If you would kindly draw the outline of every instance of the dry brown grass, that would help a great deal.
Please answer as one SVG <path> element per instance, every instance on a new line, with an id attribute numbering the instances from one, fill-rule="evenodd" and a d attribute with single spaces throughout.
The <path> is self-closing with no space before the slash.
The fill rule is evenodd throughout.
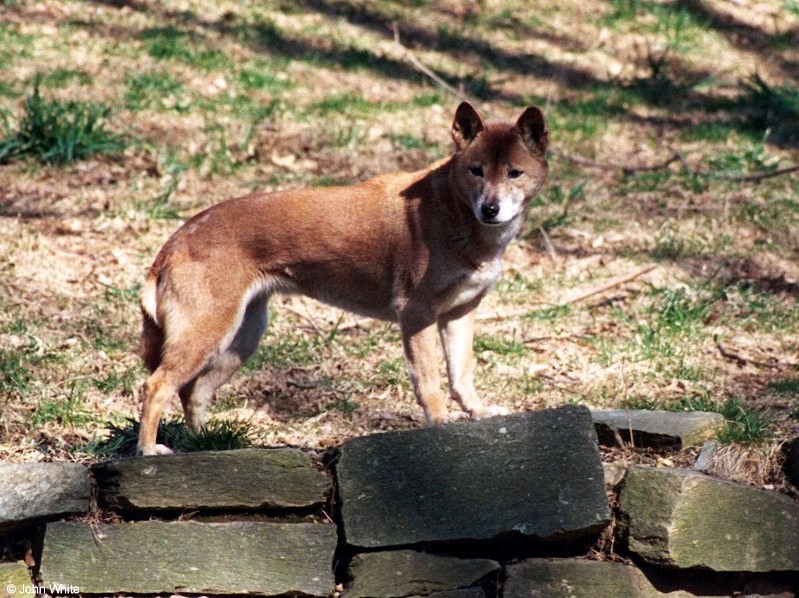
<path id="1" fill-rule="evenodd" d="M 21 161 L 0 165 L 0 341 L 7 356 L 0 408 L 0 459 L 25 460 L 88 458 L 77 451 L 93 436 L 137 413 L 136 389 L 144 377 L 135 352 L 139 316 L 134 296 L 149 262 L 180 221 L 157 216 L 176 213 L 182 218 L 220 199 L 250 191 L 358 180 L 387 170 L 417 168 L 450 151 L 448 129 L 456 100 L 414 69 L 395 42 L 390 24 L 397 23 L 400 41 L 416 58 L 468 95 L 491 117 L 513 118 L 528 102 L 544 106 L 554 139 L 550 182 L 523 235 L 509 252 L 504 277 L 480 309 L 478 386 L 484 395 L 517 411 L 577 402 L 604 407 L 703 397 L 721 401 L 730 396 L 769 410 L 778 439 L 797 432 L 796 393 L 777 392 L 774 384 L 797 379 L 799 248 L 796 176 L 782 176 L 756 184 L 685 175 L 680 168 L 734 175 L 797 162 L 797 140 L 777 125 L 764 145 L 753 128 L 742 85 L 756 72 L 775 90 L 799 77 L 799 19 L 779 1 L 678 3 L 656 0 L 626 16 L 627 3 L 525 2 L 510 0 L 482 3 L 439 0 L 400 10 L 398 3 L 330 1 L 268 4 L 256 11 L 236 2 L 102 2 L 49 1 L 40 3 L 10 2 L 0 7 L 0 46 L 8 46 L 0 107 L 16 114 L 35 73 L 81 72 L 43 90 L 53 97 L 91 99 L 114 107 L 114 128 L 140 140 L 121 155 L 57 168 Z M 220 392 L 217 415 L 252 420 L 262 443 L 324 447 L 369 431 L 420 426 L 421 418 L 406 381 L 395 328 L 359 319 L 300 298 L 280 298 L 270 305 L 271 326 L 256 368 L 244 371 Z M 677 150 L 682 160 L 652 174 L 574 164 L 566 155 L 630 167 L 659 163 Z M 657 268 L 639 279 L 574 304 L 567 299 L 651 263 Z M 702 317 L 675 316 L 666 309 L 678 290 L 683 311 L 710 303 Z M 145 74 L 167 87 L 147 88 L 136 106 L 129 94 Z M 738 356 L 739 361 L 720 354 L 716 339 Z"/>

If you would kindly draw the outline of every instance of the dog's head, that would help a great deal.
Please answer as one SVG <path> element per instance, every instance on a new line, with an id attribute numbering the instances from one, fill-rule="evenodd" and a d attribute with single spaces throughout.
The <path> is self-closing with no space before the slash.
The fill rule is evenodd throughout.
<path id="1" fill-rule="evenodd" d="M 500 226 L 518 219 L 526 206 L 544 183 L 548 169 L 545 153 L 549 140 L 549 134 L 543 114 L 537 107 L 528 107 L 515 123 L 485 123 L 477 111 L 465 101 L 457 109 L 452 127 L 452 134 L 457 150 L 452 181 L 461 199 L 468 201 L 477 220 L 485 226 Z"/>

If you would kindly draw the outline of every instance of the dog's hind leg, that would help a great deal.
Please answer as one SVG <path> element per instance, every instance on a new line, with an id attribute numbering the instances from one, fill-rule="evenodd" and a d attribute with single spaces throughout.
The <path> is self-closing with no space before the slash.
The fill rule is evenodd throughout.
<path id="1" fill-rule="evenodd" d="M 141 420 L 138 445 L 138 452 L 145 455 L 171 452 L 167 447 L 156 444 L 157 428 L 165 405 L 187 387 L 182 393 L 186 398 L 184 403 L 188 405 L 187 420 L 191 426 L 200 426 L 204 408 L 218 386 L 236 370 L 246 356 L 247 350 L 252 351 L 257 344 L 253 339 L 262 332 L 265 309 L 264 289 L 254 287 L 252 292 L 243 292 L 237 295 L 244 298 L 239 305 L 214 302 L 214 297 L 193 297 L 190 307 L 185 307 L 178 293 L 166 289 L 161 296 L 163 343 L 160 361 L 155 370 L 143 385 Z M 202 306 L 204 311 L 197 313 L 197 306 Z M 256 326 L 243 326 L 245 322 Z"/>
<path id="2" fill-rule="evenodd" d="M 207 407 L 212 401 L 218 388 L 227 381 L 256 350 L 267 324 L 267 309 L 268 295 L 255 298 L 247 307 L 240 326 L 229 346 L 221 351 L 193 380 L 181 388 L 179 392 L 187 426 L 194 431 L 198 431 L 204 424 Z"/>

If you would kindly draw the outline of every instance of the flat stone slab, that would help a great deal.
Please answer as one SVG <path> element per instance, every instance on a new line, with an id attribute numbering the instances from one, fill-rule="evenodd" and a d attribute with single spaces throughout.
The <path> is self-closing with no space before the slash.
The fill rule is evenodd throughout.
<path id="1" fill-rule="evenodd" d="M 695 471 L 665 468 L 635 467 L 628 470 L 620 495 L 620 508 L 630 550 L 649 563 L 682 568 L 700 568 L 723 572 L 778 572 L 799 571 L 799 503 L 783 495 L 711 477 Z"/>
<path id="2" fill-rule="evenodd" d="M 442 542 L 464 540 L 490 540 L 511 535 L 550 541 L 586 538 L 598 533 L 609 523 L 610 514 L 595 433 L 589 410 L 582 407 L 567 407 L 399 432 L 392 432 L 351 439 L 342 446 L 337 471 L 343 529 L 347 543 L 360 547 L 398 547 L 424 542 Z"/>
<path id="3" fill-rule="evenodd" d="M 502 566 L 495 561 L 486 559 L 462 559 L 422 553 L 410 550 L 358 554 L 350 564 L 349 574 L 352 580 L 345 593 L 346 598 L 402 598 L 410 596 L 444 596 L 484 596 L 484 591 L 475 585 L 484 578 L 499 571 Z"/>
<path id="4" fill-rule="evenodd" d="M 92 469 L 98 484 L 100 502 L 103 506 L 122 511 L 143 511 L 213 509 L 287 509 L 310 508 L 325 502 L 332 489 L 331 479 L 313 465 L 307 454 L 295 449 L 246 449 L 232 451 L 204 452 L 132 458 L 102 463 Z"/>
<path id="5" fill-rule="evenodd" d="M 682 412 L 635 410 L 592 410 L 591 414 L 596 427 L 600 443 L 604 445 L 613 446 L 632 443 L 637 447 L 668 448 L 700 447 L 704 441 L 714 438 L 718 430 L 724 423 L 724 417 L 718 413 L 700 412 Z"/>
<path id="6" fill-rule="evenodd" d="M 256 594 L 269 596 L 286 595 L 330 596 L 335 585 L 332 569 L 333 557 L 337 542 L 336 526 L 324 524 L 247 522 L 217 523 L 144 521 L 124 524 L 91 524 L 64 522 L 47 524 L 40 573 L 43 585 L 49 587 L 59 584 L 79 589 L 81 594 L 161 594 L 184 593 L 238 595 Z"/>
<path id="7" fill-rule="evenodd" d="M 665 587 L 658 588 L 639 568 L 615 562 L 590 561 L 575 559 L 533 559 L 507 566 L 503 598 L 595 598 L 599 597 L 618 598 L 701 598 L 705 594 Z M 718 592 L 709 593 L 705 596 L 721 596 Z"/>
<path id="8" fill-rule="evenodd" d="M 0 463 L 0 533 L 41 520 L 57 518 L 62 516 L 88 512 L 90 506 L 91 486 L 87 468 L 81 464 L 71 463 Z"/>

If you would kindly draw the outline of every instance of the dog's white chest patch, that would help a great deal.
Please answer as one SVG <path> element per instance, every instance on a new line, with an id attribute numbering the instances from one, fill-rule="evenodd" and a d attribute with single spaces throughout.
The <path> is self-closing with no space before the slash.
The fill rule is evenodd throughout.
<path id="1" fill-rule="evenodd" d="M 448 311 L 459 306 L 466 304 L 482 294 L 496 281 L 500 274 L 501 270 L 501 265 L 499 260 L 484 263 L 481 267 L 471 272 L 456 282 L 454 286 L 450 289 L 445 301 L 445 311 Z"/>

